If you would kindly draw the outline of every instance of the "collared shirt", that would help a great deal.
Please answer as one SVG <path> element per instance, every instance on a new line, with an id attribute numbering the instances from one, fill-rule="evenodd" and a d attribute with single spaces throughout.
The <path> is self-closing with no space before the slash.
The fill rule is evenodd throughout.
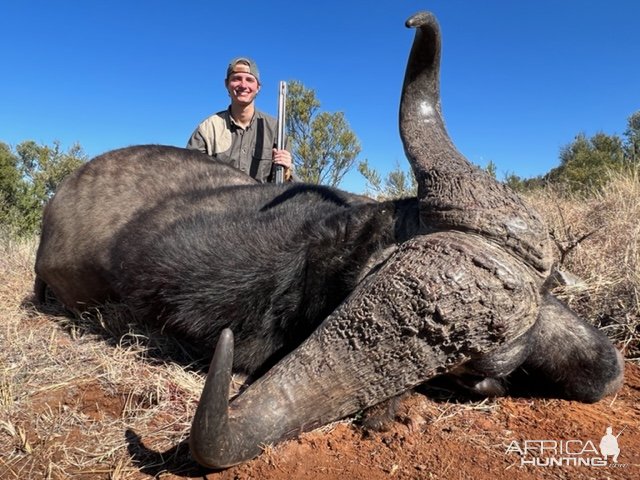
<path id="1" fill-rule="evenodd" d="M 187 144 L 187 148 L 201 151 L 248 174 L 261 183 L 269 181 L 272 173 L 273 149 L 276 145 L 277 123 L 275 118 L 256 109 L 253 119 L 245 129 L 234 122 L 229 109 L 215 113 L 200 123 L 193 133 Z"/>

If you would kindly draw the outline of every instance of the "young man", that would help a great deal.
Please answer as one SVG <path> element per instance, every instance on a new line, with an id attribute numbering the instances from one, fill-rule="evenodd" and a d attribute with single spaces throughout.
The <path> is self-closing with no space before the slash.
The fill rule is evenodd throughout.
<path id="1" fill-rule="evenodd" d="M 187 148 L 200 151 L 242 170 L 260 182 L 272 181 L 274 164 L 283 165 L 285 182 L 292 179 L 292 158 L 289 151 L 276 149 L 277 122 L 275 118 L 256 109 L 255 100 L 261 86 L 258 68 L 253 60 L 245 57 L 232 59 L 228 67 L 225 80 L 225 86 L 231 99 L 229 109 L 213 114 L 198 125 L 187 144 Z"/>

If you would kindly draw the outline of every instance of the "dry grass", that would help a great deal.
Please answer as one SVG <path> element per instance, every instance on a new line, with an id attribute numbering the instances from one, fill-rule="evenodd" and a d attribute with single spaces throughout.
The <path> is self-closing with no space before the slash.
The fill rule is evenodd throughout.
<path id="1" fill-rule="evenodd" d="M 183 445 L 195 407 L 203 382 L 202 375 L 188 365 L 192 360 L 187 349 L 156 332 L 137 330 L 125 308 L 115 306 L 73 320 L 59 310 L 39 311 L 31 306 L 35 240 L 19 242 L 0 237 L 0 420 L 0 478 L 99 479 L 175 478 L 177 472 L 193 473 Z M 530 199 L 545 214 L 563 248 L 590 231 L 596 232 L 576 245 L 566 256 L 566 267 L 584 279 L 584 285 L 566 289 L 560 293 L 575 308 L 624 346 L 627 357 L 638 358 L 640 253 L 638 247 L 640 208 L 640 184 L 637 176 L 615 180 L 605 192 L 587 199 L 560 197 L 553 191 L 543 191 Z M 436 414 L 445 418 L 470 405 L 454 407 L 446 403 L 446 409 Z M 495 409 L 497 404 L 479 403 L 475 408 Z"/>
<path id="2" fill-rule="evenodd" d="M 166 359 L 183 353 L 168 350 L 176 346 L 156 341 L 152 331 L 144 339 L 141 333 L 130 330 L 126 313 L 113 306 L 103 312 L 110 322 L 97 315 L 71 320 L 61 312 L 38 312 L 30 305 L 33 278 L 34 242 L 14 242 L 3 239 L 0 248 L 0 346 L 0 479 L 30 479 L 103 478 L 107 479 L 150 478 L 139 470 L 162 476 L 159 456 L 152 453 L 169 451 L 176 456 L 171 469 L 179 472 L 184 449 L 171 450 L 186 438 L 194 409 L 202 387 L 201 375 L 174 363 L 162 364 L 156 351 L 165 347 Z M 144 445 L 138 440 L 144 437 Z"/>
<path id="3" fill-rule="evenodd" d="M 562 298 L 570 304 L 577 312 L 603 330 L 622 347 L 627 358 L 640 360 L 640 233 L 640 172 L 637 170 L 626 174 L 612 173 L 611 181 L 600 191 L 586 197 L 565 195 L 551 188 L 531 194 L 528 199 L 545 217 L 558 246 L 558 261 L 564 252 L 563 267 L 583 280 L 576 285 L 564 287 L 556 292 Z"/>

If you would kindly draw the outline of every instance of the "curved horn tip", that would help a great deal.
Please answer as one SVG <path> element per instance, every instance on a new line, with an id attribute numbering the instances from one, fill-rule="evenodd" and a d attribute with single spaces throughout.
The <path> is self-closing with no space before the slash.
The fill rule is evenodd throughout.
<path id="1" fill-rule="evenodd" d="M 229 328 L 225 328 L 221 333 L 217 346 L 216 350 L 219 348 L 223 348 L 226 350 L 233 348 L 234 338 L 232 330 Z"/>
<path id="2" fill-rule="evenodd" d="M 431 26 L 433 28 L 437 28 L 437 21 L 433 13 L 425 11 L 420 11 L 411 16 L 405 23 L 407 28 L 418 28 L 427 26 Z"/>
<path id="3" fill-rule="evenodd" d="M 226 373 L 230 376 L 233 362 L 234 348 L 234 336 L 232 330 L 226 327 L 221 333 L 217 343 L 208 373 L 208 377 L 215 376 L 220 376 Z"/>
<path id="4" fill-rule="evenodd" d="M 192 457 L 200 464 L 208 468 L 223 468 L 240 462 L 227 459 L 224 453 L 229 434 L 228 415 L 228 401 L 232 370 L 234 346 L 234 337 L 232 331 L 226 327 L 220 334 L 197 409 L 192 424 L 189 440 L 189 445 Z"/>

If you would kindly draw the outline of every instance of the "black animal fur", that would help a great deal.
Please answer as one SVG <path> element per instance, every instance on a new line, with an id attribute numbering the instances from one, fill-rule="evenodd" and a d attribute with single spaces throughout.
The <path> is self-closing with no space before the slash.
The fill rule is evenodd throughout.
<path id="1" fill-rule="evenodd" d="M 247 374 L 263 371 L 299 344 L 353 291 L 365 268 L 387 247 L 405 240 L 417 226 L 417 203 L 414 199 L 393 202 L 350 205 L 338 190 L 299 185 L 274 198 L 272 189 L 240 186 L 201 192 L 196 199 L 192 193 L 173 197 L 136 217 L 124 228 L 114 244 L 112 262 L 117 295 L 132 308 L 139 318 L 156 323 L 201 347 L 203 354 L 210 355 L 222 329 L 230 327 L 235 335 L 234 369 Z M 169 224 L 164 220 L 173 212 L 183 212 Z M 228 209 L 220 211 L 207 205 L 228 204 Z"/>

